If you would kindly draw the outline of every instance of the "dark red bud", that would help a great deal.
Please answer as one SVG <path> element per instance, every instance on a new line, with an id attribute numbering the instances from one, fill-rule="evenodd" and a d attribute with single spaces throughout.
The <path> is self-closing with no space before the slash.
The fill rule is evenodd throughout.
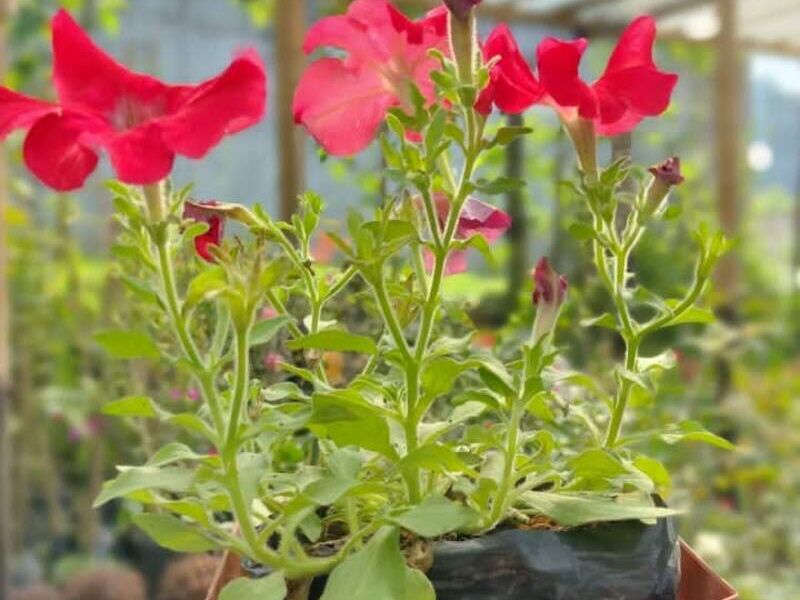
<path id="1" fill-rule="evenodd" d="M 670 157 L 660 164 L 649 168 L 649 172 L 658 180 L 663 184 L 670 187 L 682 184 L 685 180 L 681 173 L 680 157 Z"/>
<path id="2" fill-rule="evenodd" d="M 564 276 L 560 275 L 554 271 L 547 257 L 543 257 L 537 264 L 533 274 L 534 285 L 533 302 L 536 305 L 544 304 L 560 306 L 564 301 L 568 287 L 568 281 Z"/>

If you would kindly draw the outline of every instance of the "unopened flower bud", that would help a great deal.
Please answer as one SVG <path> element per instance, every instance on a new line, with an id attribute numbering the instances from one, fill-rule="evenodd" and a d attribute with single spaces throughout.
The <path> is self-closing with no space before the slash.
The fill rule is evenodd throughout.
<path id="1" fill-rule="evenodd" d="M 656 215 L 663 211 L 666 204 L 666 200 L 672 188 L 683 183 L 685 178 L 681 175 L 680 159 L 677 157 L 670 157 L 660 164 L 652 167 L 649 170 L 653 177 L 646 190 L 645 205 L 645 210 L 648 216 Z"/>
<path id="2" fill-rule="evenodd" d="M 533 343 L 538 344 L 542 338 L 552 333 L 555 328 L 560 310 L 565 300 L 568 287 L 567 279 L 553 269 L 547 257 L 543 257 L 537 264 L 533 274 L 534 289 L 532 300 L 537 309 L 533 332 Z"/>

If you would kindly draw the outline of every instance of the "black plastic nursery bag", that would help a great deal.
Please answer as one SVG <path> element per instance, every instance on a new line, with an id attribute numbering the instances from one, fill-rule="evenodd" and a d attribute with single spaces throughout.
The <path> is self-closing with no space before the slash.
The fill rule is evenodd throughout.
<path id="1" fill-rule="evenodd" d="M 428 574 L 435 587 L 438 600 L 675 600 L 678 588 L 680 559 L 678 540 L 673 520 L 665 519 L 651 526 L 638 522 L 625 522 L 590 526 L 562 532 L 509 530 L 462 542 L 443 542 L 436 545 L 433 569 Z"/>

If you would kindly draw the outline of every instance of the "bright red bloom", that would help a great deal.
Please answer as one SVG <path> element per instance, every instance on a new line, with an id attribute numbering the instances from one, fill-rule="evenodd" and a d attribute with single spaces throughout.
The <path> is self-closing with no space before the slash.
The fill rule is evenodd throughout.
<path id="1" fill-rule="evenodd" d="M 447 48 L 447 14 L 443 7 L 433 11 L 420 21 L 411 21 L 386 0 L 356 0 L 349 6 L 346 14 L 324 18 L 309 29 L 303 49 L 307 54 L 326 46 L 338 48 L 348 53 L 345 58 L 324 57 L 311 64 L 302 77 L 295 94 L 293 109 L 295 122 L 303 125 L 328 153 L 338 156 L 353 155 L 364 149 L 374 138 L 389 109 L 396 106 L 407 107 L 410 103 L 410 85 L 415 84 L 430 102 L 434 97 L 434 87 L 429 75 L 439 64 L 428 53 L 431 48 L 438 48 L 443 51 Z"/>
<path id="2" fill-rule="evenodd" d="M 510 216 L 501 210 L 474 198 L 469 198 L 463 208 L 456 227 L 455 240 L 467 240 L 479 234 L 490 244 L 502 237 L 512 224 Z M 445 273 L 449 275 L 465 272 L 468 266 L 466 252 L 461 250 L 455 250 L 448 256 Z M 448 198 L 443 194 L 436 194 L 435 201 L 437 214 L 441 227 L 445 226 L 449 215 L 450 205 Z M 430 270 L 433 266 L 433 255 L 426 252 L 426 267 Z"/>
<path id="3" fill-rule="evenodd" d="M 476 104 L 476 110 L 487 116 L 495 105 L 503 112 L 509 114 L 519 114 L 544 98 L 544 91 L 521 52 L 508 25 L 500 24 L 490 34 L 483 47 L 483 54 L 486 62 L 497 60 L 490 70 L 490 82 L 482 92 Z"/>
<path id="4" fill-rule="evenodd" d="M 195 250 L 200 257 L 207 262 L 217 262 L 209 248 L 220 246 L 223 237 L 226 217 L 226 212 L 219 209 L 225 205 L 214 200 L 200 202 L 186 201 L 184 207 L 183 218 L 202 223 L 207 223 L 209 227 L 207 231 L 194 238 Z"/>
<path id="5" fill-rule="evenodd" d="M 30 128 L 24 146 L 24 158 L 29 169 L 44 183 L 60 192 L 79 188 L 98 165 L 98 148 L 106 149 L 119 179 L 125 183 L 143 185 L 155 183 L 169 176 L 176 153 L 194 159 L 203 157 L 227 135 L 236 133 L 259 122 L 266 110 L 266 73 L 256 52 L 243 53 L 219 76 L 197 85 L 168 85 L 152 77 L 129 71 L 97 47 L 67 12 L 61 9 L 52 20 L 52 37 L 54 60 L 54 81 L 59 103 L 47 103 L 0 87 L 0 138 L 19 128 Z"/>
<path id="6" fill-rule="evenodd" d="M 643 16 L 634 20 L 623 33 L 602 76 L 590 86 L 579 77 L 580 60 L 587 46 L 587 40 L 564 41 L 548 37 L 538 46 L 537 55 L 540 80 L 550 98 L 568 120 L 575 118 L 574 114 L 595 123 L 599 134 L 611 136 L 629 132 L 644 118 L 662 114 L 668 107 L 673 91 L 678 79 L 677 75 L 660 71 L 653 61 L 652 54 L 656 31 L 655 21 L 650 16 Z"/>

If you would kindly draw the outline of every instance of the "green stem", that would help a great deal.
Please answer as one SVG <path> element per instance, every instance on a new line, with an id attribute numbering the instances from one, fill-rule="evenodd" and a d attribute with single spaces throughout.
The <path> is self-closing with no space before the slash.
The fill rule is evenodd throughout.
<path id="1" fill-rule="evenodd" d="M 647 323 L 642 329 L 642 337 L 669 325 L 677 320 L 693 307 L 702 294 L 707 282 L 702 278 L 697 275 L 688 293 L 681 302 L 668 313 Z"/>
<path id="2" fill-rule="evenodd" d="M 504 469 L 500 487 L 493 503 L 489 526 L 493 528 L 499 524 L 505 512 L 506 501 L 513 487 L 515 478 L 514 466 L 519 444 L 519 435 L 522 417 L 524 413 L 524 398 L 521 397 L 513 400 L 511 416 L 509 423 L 507 442 L 505 450 Z M 524 390 L 524 377 L 521 385 Z"/>
<path id="3" fill-rule="evenodd" d="M 158 257 L 157 265 L 168 315 L 182 353 L 192 366 L 204 397 L 210 408 L 217 435 L 220 436 L 224 427 L 224 420 L 213 383 L 213 378 L 207 371 L 207 366 L 203 360 L 189 332 L 186 320 L 183 314 L 176 285 L 170 251 L 168 236 L 162 231 L 152 236 L 155 244 Z M 158 186 L 147 186 L 144 193 L 148 199 L 148 207 L 151 212 L 151 219 L 160 210 L 163 217 L 163 207 L 165 203 L 163 197 L 156 203 L 155 197 L 156 193 L 160 194 L 162 188 Z M 155 223 L 152 227 L 161 227 L 163 223 Z M 155 208 L 160 205 L 162 209 Z"/>
<path id="4" fill-rule="evenodd" d="M 378 276 L 371 282 L 380 311 L 391 336 L 396 346 L 403 356 L 404 360 L 408 362 L 414 361 L 404 334 L 391 303 L 386 290 L 383 265 L 380 265 L 378 269 Z"/>
<path id="5" fill-rule="evenodd" d="M 236 327 L 235 332 L 236 347 L 235 360 L 235 375 L 233 396 L 231 406 L 231 413 L 229 419 L 224 451 L 229 458 L 233 457 L 234 461 L 237 448 L 238 430 L 241 419 L 242 410 L 248 396 L 250 364 L 249 334 L 250 324 L 246 327 Z"/>
<path id="6" fill-rule="evenodd" d="M 607 448 L 613 448 L 618 440 L 625 412 L 633 386 L 632 382 L 627 378 L 622 378 L 619 384 L 611 419 L 609 425 L 604 446 Z M 625 368 L 630 372 L 635 372 L 640 340 L 636 338 L 627 342 Z"/>
<path id="7" fill-rule="evenodd" d="M 336 283 L 328 291 L 323 300 L 323 303 L 329 301 L 340 293 L 352 280 L 358 272 L 357 268 L 353 266 L 349 266 Z"/>

